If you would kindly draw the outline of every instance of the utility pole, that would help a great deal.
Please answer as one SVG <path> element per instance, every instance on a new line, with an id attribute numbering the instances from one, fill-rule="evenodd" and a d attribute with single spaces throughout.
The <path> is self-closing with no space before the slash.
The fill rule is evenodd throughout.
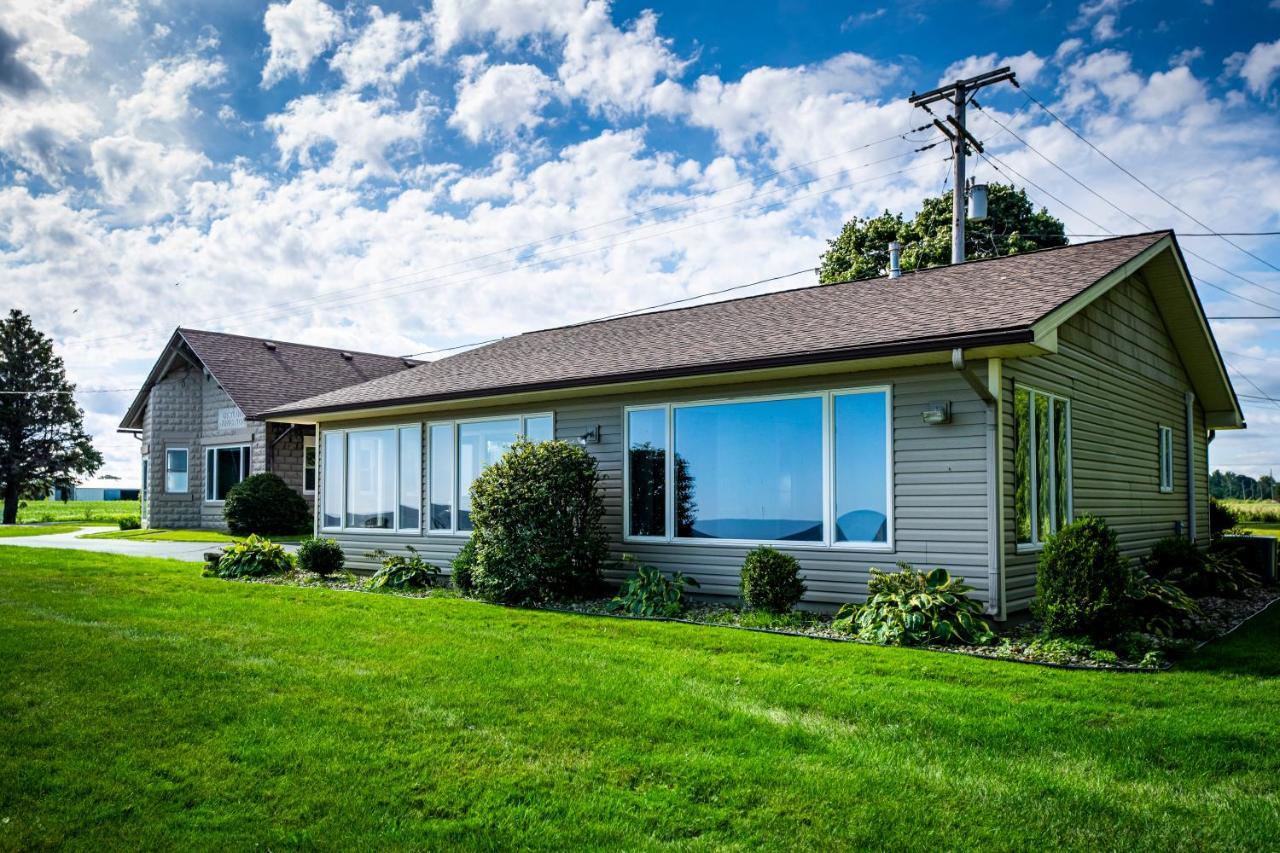
<path id="1" fill-rule="evenodd" d="M 954 174 L 952 237 L 952 264 L 965 261 L 966 182 L 966 156 L 971 148 L 982 154 L 983 146 L 965 128 L 966 107 L 970 96 L 978 90 L 1007 80 L 1017 86 L 1015 74 L 1008 66 L 946 85 L 921 94 L 912 93 L 908 102 L 934 116 L 934 124 L 952 141 Z M 940 121 L 928 105 L 949 99 L 954 113 Z"/>

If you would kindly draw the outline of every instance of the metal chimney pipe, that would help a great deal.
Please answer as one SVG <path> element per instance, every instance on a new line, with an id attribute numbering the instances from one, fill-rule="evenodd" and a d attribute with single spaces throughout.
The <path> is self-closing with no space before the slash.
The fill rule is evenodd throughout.
<path id="1" fill-rule="evenodd" d="M 889 246 L 890 260 L 888 277 L 892 279 L 900 277 L 901 273 L 900 260 L 900 244 L 896 241 L 890 241 Z"/>

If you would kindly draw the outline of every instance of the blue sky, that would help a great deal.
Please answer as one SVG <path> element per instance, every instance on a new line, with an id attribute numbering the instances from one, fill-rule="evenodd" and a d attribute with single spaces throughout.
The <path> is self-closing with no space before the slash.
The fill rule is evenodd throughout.
<path id="1" fill-rule="evenodd" d="M 585 0 L 441 0 L 432 4 L 355 2 L 185 3 L 160 0 L 18 0 L 0 7 L 0 289 L 57 339 L 111 473 L 133 475 L 137 446 L 113 431 L 130 393 L 142 379 L 168 333 L 178 324 L 407 354 L 599 316 L 809 268 L 844 219 L 890 209 L 909 212 L 944 185 L 943 151 L 913 152 L 930 134 L 898 135 L 923 121 L 904 99 L 947 78 L 1009 62 L 1032 92 L 1119 162 L 1215 230 L 1280 230 L 1280 1 L 1163 3 L 1141 0 L 1034 3 L 604 3 Z M 970 125 L 1000 160 L 1040 186 L 1028 192 L 1079 233 L 1200 228 L 1112 166 L 1008 87 L 986 93 Z M 1252 429 L 1215 440 L 1211 462 L 1258 474 L 1280 459 L 1280 376 L 1279 322 L 1216 321 Z M 1183 244 L 1210 315 L 1280 314 L 1280 238 L 1238 238 L 1260 261 L 1219 240 L 1188 237 Z M 1027 149 L 994 121 L 1008 125 L 1049 159 Z M 979 178 L 1000 179 L 986 163 L 974 161 Z M 801 276 L 745 292 L 807 283 Z M 1048 159 L 1107 199 L 1088 193 Z"/>

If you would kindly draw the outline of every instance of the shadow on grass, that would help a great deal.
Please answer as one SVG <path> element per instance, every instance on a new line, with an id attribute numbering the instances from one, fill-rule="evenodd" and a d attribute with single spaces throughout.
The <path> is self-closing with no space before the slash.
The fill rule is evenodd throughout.
<path id="1" fill-rule="evenodd" d="M 1174 670 L 1219 673 L 1261 677 L 1280 677 L 1280 602 L 1273 602 L 1267 609 L 1256 615 L 1231 633 L 1210 643 L 1177 665 Z"/>

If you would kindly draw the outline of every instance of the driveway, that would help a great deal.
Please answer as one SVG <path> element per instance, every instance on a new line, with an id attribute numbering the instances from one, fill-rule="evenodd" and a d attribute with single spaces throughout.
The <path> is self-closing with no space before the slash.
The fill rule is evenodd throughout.
<path id="1" fill-rule="evenodd" d="M 204 553 L 223 547 L 219 542 L 144 541 L 76 538 L 84 534 L 118 529 L 113 527 L 83 527 L 79 531 L 38 536 L 0 538 L 0 547 L 10 546 L 44 548 L 62 548 L 104 553 L 175 559 L 192 562 L 204 562 Z M 296 552 L 297 546 L 293 544 L 283 544 L 292 553 Z"/>

